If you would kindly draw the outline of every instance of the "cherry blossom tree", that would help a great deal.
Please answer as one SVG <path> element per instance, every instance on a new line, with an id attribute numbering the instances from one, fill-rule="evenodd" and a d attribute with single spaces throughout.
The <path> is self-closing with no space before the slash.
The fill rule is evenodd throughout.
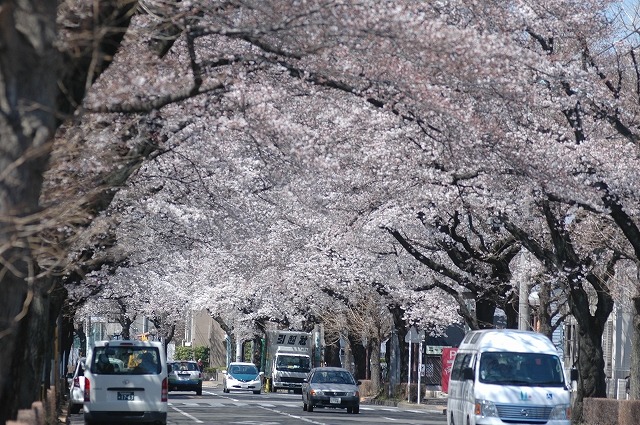
<path id="1" fill-rule="evenodd" d="M 70 59 L 59 87 L 47 57 L 35 48 L 25 50 L 14 36 L 11 52 L 32 51 L 36 65 L 23 74 L 48 83 L 45 90 L 24 83 L 27 90 L 7 99 L 33 100 L 44 109 L 15 107 L 8 116 L 21 120 L 33 116 L 43 125 L 2 125 L 7 134 L 16 136 L 15 128 L 42 129 L 10 140 L 26 142 L 2 157 L 3 182 L 16 182 L 0 197 L 11 235 L 21 236 L 24 220 L 14 220 L 16 210 L 27 217 L 46 206 L 47 216 L 33 215 L 40 237 L 37 251 L 23 238 L 3 238 L 3 286 L 21 289 L 7 299 L 4 319 L 10 340 L 0 355 L 9 372 L 17 358 L 26 358 L 26 347 L 14 345 L 25 300 L 37 300 L 49 287 L 24 286 L 24 277 L 39 274 L 29 263 L 64 276 L 72 293 L 88 299 L 104 289 L 99 283 L 130 276 L 140 290 L 140 301 L 155 299 L 180 284 L 178 299 L 205 292 L 208 308 L 245 333 L 268 316 L 301 327 L 317 311 L 292 297 L 301 290 L 325 304 L 331 298 L 318 296 L 345 286 L 356 290 L 365 285 L 392 300 L 395 325 L 417 316 L 418 305 L 444 299 L 440 293 L 415 292 L 431 284 L 435 274 L 415 267 L 381 227 L 407 232 L 421 226 L 417 213 L 451 218 L 447 203 L 465 202 L 460 214 L 472 213 L 525 227 L 516 217 L 537 223 L 536 231 L 546 231 L 544 214 L 531 214 L 542 198 L 609 215 L 633 246 L 637 172 L 635 47 L 611 44 L 619 30 L 608 22 L 607 1 L 480 2 L 275 1 L 169 2 L 150 0 L 141 2 L 103 2 L 96 11 L 70 0 L 59 7 L 60 46 Z M 45 54 L 53 55 L 55 5 L 49 3 L 43 43 Z M 66 113 L 70 117 L 58 133 L 47 180 L 40 192 L 50 139 Z M 9 55 L 2 57 L 4 86 L 23 73 Z M 309 266 L 337 260 L 349 267 L 339 267 L 339 278 Z M 43 354 L 30 357 L 35 374 L 25 385 L 39 379 Z M 106 20 L 114 21 L 107 32 L 81 32 Z M 36 396 L 31 392 L 12 404 L 9 415 Z M 11 397 L 2 378 L 11 374 L 0 373 L 2 402 Z M 435 246 L 444 239 L 433 232 L 423 246 Z M 24 155 L 28 147 L 42 147 L 37 156 Z M 451 221 L 429 222 L 453 229 Z M 17 20 L 33 16 L 19 9 Z M 8 24 L 7 29 L 39 27 Z M 282 294 L 279 306 L 269 294 Z"/>

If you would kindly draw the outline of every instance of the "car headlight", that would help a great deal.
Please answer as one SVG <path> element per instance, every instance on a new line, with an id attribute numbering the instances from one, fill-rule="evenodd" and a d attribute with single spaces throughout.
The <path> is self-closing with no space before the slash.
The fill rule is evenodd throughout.
<path id="1" fill-rule="evenodd" d="M 358 397 L 359 395 L 358 391 L 353 391 L 351 392 L 346 392 L 345 395 L 347 397 Z"/>
<path id="2" fill-rule="evenodd" d="M 571 404 L 561 404 L 563 405 L 558 405 L 554 407 L 550 413 L 549 420 L 566 420 L 571 419 Z"/>
<path id="3" fill-rule="evenodd" d="M 474 413 L 477 415 L 487 417 L 499 417 L 497 409 L 495 405 L 492 401 L 484 400 L 476 400 L 475 405 Z"/>
<path id="4" fill-rule="evenodd" d="M 322 391 L 320 390 L 311 390 L 310 393 L 310 395 L 315 396 L 322 396 L 324 395 Z"/>

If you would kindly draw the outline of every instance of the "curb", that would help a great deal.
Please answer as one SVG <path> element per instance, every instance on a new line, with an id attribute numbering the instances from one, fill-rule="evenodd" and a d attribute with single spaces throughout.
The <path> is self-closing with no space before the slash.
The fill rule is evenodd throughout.
<path id="1" fill-rule="evenodd" d="M 395 407 L 403 409 L 416 409 L 427 412 L 437 414 L 446 415 L 447 408 L 446 404 L 438 403 L 420 404 L 403 401 L 384 400 L 366 399 L 362 399 L 360 404 L 367 405 L 374 405 Z"/>

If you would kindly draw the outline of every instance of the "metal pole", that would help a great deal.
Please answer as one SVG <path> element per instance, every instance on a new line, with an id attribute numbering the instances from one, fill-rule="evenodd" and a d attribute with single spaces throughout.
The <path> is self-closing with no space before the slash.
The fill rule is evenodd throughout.
<path id="1" fill-rule="evenodd" d="M 409 344 L 409 348 L 408 369 L 408 381 L 407 392 L 408 402 L 410 402 L 410 388 L 411 376 L 412 356 L 412 344 L 410 340 Z"/>
<path id="2" fill-rule="evenodd" d="M 418 364 L 418 371 L 417 384 L 418 382 L 417 388 L 418 386 L 417 395 L 417 404 L 420 404 L 421 398 L 421 384 L 422 362 L 422 351 L 423 343 L 422 338 L 419 343 Z"/>

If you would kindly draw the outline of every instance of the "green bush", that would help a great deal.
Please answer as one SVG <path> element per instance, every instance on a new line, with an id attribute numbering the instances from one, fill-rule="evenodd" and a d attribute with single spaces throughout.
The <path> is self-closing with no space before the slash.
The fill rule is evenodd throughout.
<path id="1" fill-rule="evenodd" d="M 174 355 L 174 359 L 177 360 L 193 360 L 193 351 L 192 347 L 181 346 L 177 346 L 175 349 Z"/>
<path id="2" fill-rule="evenodd" d="M 175 348 L 174 359 L 177 360 L 194 360 L 201 359 L 205 367 L 207 367 L 209 360 L 209 347 L 203 346 L 190 347 L 186 346 L 179 346 Z"/>

